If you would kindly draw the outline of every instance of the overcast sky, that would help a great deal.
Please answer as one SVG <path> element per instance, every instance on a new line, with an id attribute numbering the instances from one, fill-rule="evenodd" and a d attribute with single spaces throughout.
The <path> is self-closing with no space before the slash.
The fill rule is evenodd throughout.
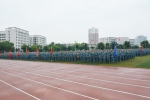
<path id="1" fill-rule="evenodd" d="M 80 43 L 83 42 L 88 42 L 88 28 L 95 27 L 99 29 L 99 38 L 106 37 L 124 37 L 134 38 L 139 35 L 143 35 L 147 36 L 150 41 L 150 0 L 0 0 L 0 31 L 4 30 L 8 27 L 17 27 L 29 31 L 29 35 L 41 35 L 46 36 L 47 40 L 47 44 L 53 41 L 57 43 L 73 43 L 76 41 Z"/>

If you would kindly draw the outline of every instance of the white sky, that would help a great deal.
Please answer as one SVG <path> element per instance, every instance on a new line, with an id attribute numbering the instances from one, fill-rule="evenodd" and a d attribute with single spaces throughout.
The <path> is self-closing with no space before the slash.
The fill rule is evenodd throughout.
<path id="1" fill-rule="evenodd" d="M 125 36 L 130 38 L 134 38 L 138 35 L 143 35 L 147 36 L 150 41 L 150 0 L 0 0 L 0 31 L 4 30 L 8 27 L 17 27 L 29 31 L 29 35 L 42 35 L 47 37 L 47 43 L 53 42 L 60 43 L 73 43 L 76 41 L 80 43 L 83 42 L 88 42 L 88 28 L 95 27 L 99 29 L 99 38 L 106 37 L 121 37 Z"/>

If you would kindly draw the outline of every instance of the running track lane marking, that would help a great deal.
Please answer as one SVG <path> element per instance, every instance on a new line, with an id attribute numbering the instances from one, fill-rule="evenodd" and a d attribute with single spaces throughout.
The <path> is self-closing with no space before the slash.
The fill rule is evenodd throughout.
<path id="1" fill-rule="evenodd" d="M 133 80 L 141 81 L 150 82 L 150 80 L 146 80 L 136 79 L 130 78 L 120 77 L 114 76 L 102 75 L 90 74 L 80 72 L 80 73 L 90 75 L 103 76 L 116 78 L 120 78 L 124 79 Z M 39 72 L 40 71 L 41 73 L 41 70 L 35 70 Z M 56 72 L 49 72 L 52 73 L 58 73 Z M 44 71 L 42 70 L 42 72 L 46 72 Z M 59 74 L 63 74 L 65 73 L 61 73 Z M 68 75 L 67 73 L 66 75 Z M 51 71 L 51 70 L 50 69 L 50 71 Z"/>
<path id="2" fill-rule="evenodd" d="M 125 74 L 130 75 L 137 77 L 136 76 L 148 77 L 150 76 L 141 75 L 129 74 L 125 72 L 133 72 L 133 71 L 128 71 L 119 73 L 111 72 L 104 72 L 104 70 L 100 69 L 100 71 L 98 71 L 92 70 L 92 72 L 101 72 L 106 73 L 119 74 L 123 74 L 127 75 Z M 53 67 L 46 66 L 41 68 L 45 68 L 43 69 L 48 68 L 53 68 L 55 69 L 50 69 L 52 70 L 56 70 L 57 71 L 57 69 L 56 69 Z M 82 71 L 83 68 L 81 68 L 75 71 L 68 71 L 71 72 L 78 72 Z M 64 69 L 58 69 L 59 70 L 68 70 L 65 68 L 66 69 L 62 68 Z M 27 69 L 32 69 L 29 67 L 27 67 Z M 87 70 L 86 68 L 86 71 L 91 71 L 91 70 Z M 26 67 L 22 67 L 20 68 L 24 68 Z M 39 67 L 37 68 L 40 70 L 39 68 L 41 67 Z M 19 68 L 21 67 L 16 67 Z M 137 71 L 134 71 L 134 73 L 135 72 Z M 34 71 L 34 70 L 33 69 L 33 71 Z M 98 74 L 99 74 L 100 73 L 98 73 Z"/>
<path id="3" fill-rule="evenodd" d="M 12 87 L 21 92 L 23 92 L 23 93 L 28 95 L 36 99 L 37 100 L 42 100 L 38 98 L 22 90 L 13 86 L 10 84 L 2 80 L 0 80 L 0 82 L 4 83 L 11 87 Z"/>
<path id="4" fill-rule="evenodd" d="M 75 73 L 90 74 L 90 75 L 107 76 L 107 77 L 125 78 L 125 77 L 117 77 L 117 76 L 113 76 L 111 75 L 111 76 L 108 76 L 103 74 L 103 75 L 98 73 L 97 74 L 88 73 L 88 72 L 82 72 L 82 70 L 79 70 L 79 71 L 77 70 L 77 71 L 68 71 L 68 70 L 66 70 L 62 72 L 69 72 L 70 73 L 70 72 L 75 72 Z M 147 77 L 150 77 L 150 76 L 144 76 L 144 75 L 132 75 L 132 74 L 128 74 L 128 75 L 131 75 L 135 77 L 138 77 L 141 76 L 142 78 L 147 78 Z M 54 70 L 56 72 L 60 70 L 56 70 L 56 71 L 53 69 L 52 70 L 50 69 L 50 71 L 53 71 Z M 33 70 L 33 71 L 41 71 L 41 69 L 38 70 Z M 106 74 L 111 72 L 106 72 Z M 133 79 L 133 78 L 128 78 L 128 79 Z M 116 74 L 116 73 L 112 73 L 112 74 Z M 105 72 L 103 72 L 104 74 Z M 120 74 L 122 74 L 121 72 Z M 28 69 L 27 69 L 28 70 Z M 49 69 L 48 69 L 49 70 Z M 61 69 L 60 69 L 61 70 Z M 94 71 L 93 71 L 94 72 Z M 118 74 L 119 75 L 119 74 Z M 126 75 L 126 74 L 125 75 Z M 140 79 L 139 79 L 140 80 Z M 147 81 L 147 80 L 146 81 Z M 149 81 L 149 80 L 148 80 Z"/>
<path id="5" fill-rule="evenodd" d="M 23 77 L 13 74 L 3 71 L 1 71 L 1 72 L 15 76 L 21 78 L 31 81 L 37 83 L 51 87 L 65 91 L 71 93 L 75 94 L 88 98 L 95 100 L 100 100 L 98 99 L 87 96 L 74 92 L 60 88 L 46 84 L 41 82 L 36 82 L 38 81 L 33 80 Z M 136 94 L 122 91 L 111 89 L 107 88 L 99 87 L 101 89 L 115 92 L 122 93 L 126 94 L 140 97 L 145 98 L 146 98 L 150 99 L 150 97 Z"/>
<path id="6" fill-rule="evenodd" d="M 126 72 L 123 72 L 123 73 L 115 73 L 115 72 L 104 72 L 102 71 L 101 68 L 99 72 L 103 72 L 103 73 L 112 73 L 112 74 L 125 74 L 126 75 Z M 68 70 L 66 70 L 66 68 L 65 69 L 62 69 L 62 70 L 66 70 L 66 72 L 77 72 L 77 73 L 83 73 L 79 71 L 83 71 L 78 69 L 77 71 L 68 71 Z M 127 75 L 131 75 L 136 77 L 136 76 L 142 76 L 142 77 L 146 78 L 146 77 L 149 77 L 149 76 L 145 76 L 145 75 L 134 75 L 134 74 L 129 74 L 127 73 Z M 52 68 L 47 66 L 43 68 Z M 32 68 L 27 67 L 27 70 Z M 57 69 L 51 69 L 51 70 L 56 70 L 57 71 Z M 90 73 L 84 73 L 84 74 L 90 74 Z M 99 73 L 98 74 L 95 74 L 95 75 L 100 75 Z M 97 71 L 92 71 L 92 72 L 97 72 Z M 25 67 L 21 67 L 21 68 L 25 68 Z M 86 71 L 90 71 L 90 70 L 86 70 Z M 39 69 L 40 67 L 38 67 L 38 69 L 41 70 Z M 20 68 L 20 67 L 17 67 L 17 68 Z M 58 69 L 58 70 L 61 70 L 61 69 Z M 36 71 L 36 70 L 33 70 L 33 71 Z M 82 68 L 79 68 L 82 69 Z M 93 74 L 94 75 L 94 74 Z M 124 78 L 124 77 L 123 78 Z"/>
<path id="7" fill-rule="evenodd" d="M 150 80 L 146 80 L 138 79 L 128 78 L 124 77 L 112 76 L 105 75 L 93 74 L 81 72 L 74 72 L 76 73 L 80 73 L 84 74 L 91 75 L 104 76 L 108 77 L 119 78 L 131 80 L 143 81 L 150 82 Z M 65 71 L 68 72 L 70 71 Z M 50 72 L 53 73 L 55 72 Z M 73 72 L 72 70 L 71 72 Z M 51 71 L 51 70 L 50 69 L 50 71 Z"/>
<path id="8" fill-rule="evenodd" d="M 125 83 L 117 82 L 105 80 L 97 79 L 84 77 L 71 75 L 66 75 L 69 76 L 77 77 L 81 78 L 93 80 L 100 81 L 113 83 L 125 85 L 133 86 L 145 88 L 150 88 L 150 87 L 138 85 L 129 84 Z M 22 72 L 27 73 L 29 73 L 35 75 L 45 75 L 43 76 L 48 75 L 47 73 L 43 73 L 39 74 L 37 73 L 27 72 L 23 71 L 10 68 L 3 68 L 5 69 L 9 69 Z M 55 77 L 50 77 L 53 78 L 57 78 Z M 49 77 L 51 76 L 47 76 L 45 77 Z M 64 75 L 66 74 L 61 74 Z M 56 74 L 58 74 L 57 72 Z"/>
<path id="9" fill-rule="evenodd" d="M 64 89 L 60 88 L 50 85 L 40 82 L 33 80 L 23 77 L 13 74 L 3 71 L 0 71 L 1 72 L 14 76 L 27 80 L 28 80 L 32 82 L 33 82 L 44 85 L 50 87 L 60 90 L 74 94 L 87 98 L 94 100 L 100 100 L 95 98 L 94 98 L 84 95 L 74 92 Z"/>

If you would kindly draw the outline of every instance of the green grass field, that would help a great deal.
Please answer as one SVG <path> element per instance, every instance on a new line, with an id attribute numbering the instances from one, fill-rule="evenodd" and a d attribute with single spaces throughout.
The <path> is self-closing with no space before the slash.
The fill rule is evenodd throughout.
<path id="1" fill-rule="evenodd" d="M 150 68 L 150 55 L 146 56 L 142 56 L 134 58 L 136 59 L 131 59 L 129 60 L 116 63 L 105 64 L 95 63 L 80 62 L 58 62 L 61 63 L 76 64 L 78 64 L 91 65 L 102 66 L 106 66 L 119 67 L 123 67 L 138 68 Z"/>
<path id="2" fill-rule="evenodd" d="M 134 59 L 129 60 L 117 63 L 109 64 L 102 64 L 100 65 L 109 66 L 114 66 L 127 67 L 132 67 L 136 68 L 134 67 L 141 68 L 150 68 L 150 56 L 143 56 L 141 57 L 137 57 Z"/>
<path id="3" fill-rule="evenodd" d="M 91 65 L 106 66 L 110 66 L 121 67 L 125 67 L 140 68 L 150 68 L 150 55 L 146 56 L 136 57 L 135 59 L 131 59 L 126 61 L 116 63 L 106 64 L 92 63 L 77 62 L 75 63 L 78 64 L 86 64 Z"/>

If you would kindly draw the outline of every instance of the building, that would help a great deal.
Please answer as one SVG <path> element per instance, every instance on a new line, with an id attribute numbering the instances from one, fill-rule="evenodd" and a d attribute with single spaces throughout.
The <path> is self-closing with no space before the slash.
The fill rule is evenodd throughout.
<path id="1" fill-rule="evenodd" d="M 0 31 L 0 42 L 5 41 L 6 41 L 6 35 L 5 31 Z"/>
<path id="2" fill-rule="evenodd" d="M 108 43 L 117 42 L 117 38 L 115 37 L 107 37 L 103 38 L 101 38 L 100 37 L 99 42 L 105 43 L 104 44 Z"/>
<path id="3" fill-rule="evenodd" d="M 96 47 L 99 42 L 99 36 L 98 29 L 97 29 L 93 27 L 89 29 L 88 32 L 88 36 L 89 48 L 94 47 Z"/>
<path id="4" fill-rule="evenodd" d="M 141 35 L 139 37 L 138 35 L 135 39 L 135 40 L 134 44 L 140 46 L 140 43 L 148 39 L 146 38 L 148 37 Z"/>
<path id="5" fill-rule="evenodd" d="M 135 44 L 135 39 L 129 39 L 129 41 L 132 47 L 133 46 L 135 45 L 134 42 Z"/>
<path id="6" fill-rule="evenodd" d="M 117 44 L 124 44 L 125 41 L 129 41 L 129 37 L 117 37 L 117 42 L 116 40 Z"/>
<path id="7" fill-rule="evenodd" d="M 0 34 L 1 34 L 0 38 L 0 42 L 4 41 L 8 41 L 14 43 L 14 47 L 20 49 L 22 48 L 20 47 L 24 44 L 29 45 L 29 32 L 25 30 L 15 27 L 9 27 L 4 30 L 6 31 L 1 31 Z"/>
<path id="8" fill-rule="evenodd" d="M 41 35 L 32 35 L 28 36 L 30 37 L 30 46 L 34 45 L 35 44 L 44 46 L 48 45 L 46 43 L 46 37 Z"/>

